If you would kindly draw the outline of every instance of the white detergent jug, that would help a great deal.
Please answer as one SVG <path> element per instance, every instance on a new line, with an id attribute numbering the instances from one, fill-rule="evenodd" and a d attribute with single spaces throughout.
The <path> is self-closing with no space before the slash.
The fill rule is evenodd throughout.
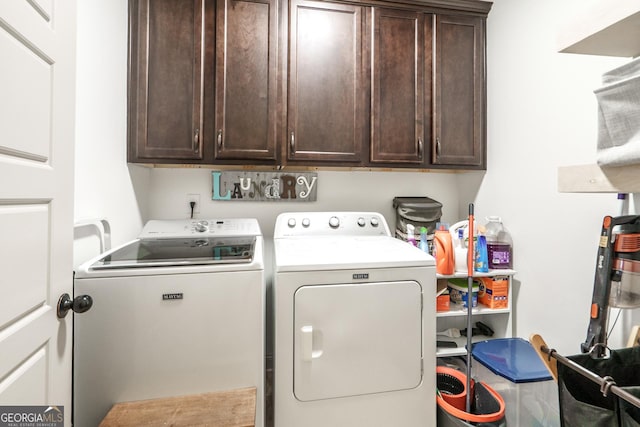
<path id="1" fill-rule="evenodd" d="M 452 244 L 454 251 L 454 266 L 456 273 L 463 273 L 468 271 L 467 265 L 468 229 L 468 220 L 463 220 L 452 225 L 449 230 L 451 235 Z"/>

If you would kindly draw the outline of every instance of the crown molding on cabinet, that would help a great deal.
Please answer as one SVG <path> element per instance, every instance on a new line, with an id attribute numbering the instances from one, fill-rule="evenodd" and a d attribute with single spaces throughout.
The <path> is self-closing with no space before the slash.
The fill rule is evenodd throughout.
<path id="1" fill-rule="evenodd" d="M 438 10 L 446 12 L 447 11 L 465 12 L 469 13 L 480 14 L 486 16 L 492 8 L 493 2 L 489 1 L 475 0 L 380 0 L 392 4 L 396 3 L 405 5 L 412 4 L 420 6 L 424 8 Z M 378 0 L 369 0 L 365 1 L 357 0 L 352 0 L 360 3 L 375 4 Z"/>

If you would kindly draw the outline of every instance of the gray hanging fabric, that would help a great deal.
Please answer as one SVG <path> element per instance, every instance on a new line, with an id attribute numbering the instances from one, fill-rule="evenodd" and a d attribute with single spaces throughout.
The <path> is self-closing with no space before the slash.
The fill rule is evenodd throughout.
<path id="1" fill-rule="evenodd" d="M 606 73 L 602 77 L 603 86 L 594 91 L 598 102 L 598 126 L 597 163 L 602 166 L 621 166 L 640 163 L 640 58 Z"/>

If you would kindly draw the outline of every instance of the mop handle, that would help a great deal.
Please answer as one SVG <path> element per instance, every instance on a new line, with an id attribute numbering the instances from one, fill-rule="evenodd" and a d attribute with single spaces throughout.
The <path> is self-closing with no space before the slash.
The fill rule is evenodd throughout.
<path id="1" fill-rule="evenodd" d="M 466 397 L 466 412 L 471 413 L 471 399 L 472 395 L 471 384 L 471 360 L 472 356 L 471 352 L 472 348 L 472 309 L 473 283 L 474 261 L 474 242 L 473 238 L 474 234 L 474 206 L 471 202 L 469 206 L 468 233 L 468 248 L 467 259 L 468 281 L 467 306 L 467 357 L 466 388 L 467 392 Z"/>

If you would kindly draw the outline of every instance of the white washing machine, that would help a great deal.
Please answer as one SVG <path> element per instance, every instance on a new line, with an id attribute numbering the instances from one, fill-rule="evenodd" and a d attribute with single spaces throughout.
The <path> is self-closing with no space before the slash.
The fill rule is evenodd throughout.
<path id="1" fill-rule="evenodd" d="M 429 427 L 436 425 L 435 322 L 435 261 L 431 256 L 408 244 L 392 237 L 384 217 L 377 213 L 341 212 L 283 213 L 277 217 L 274 233 L 274 427 L 380 426 Z"/>
<path id="2" fill-rule="evenodd" d="M 76 272 L 74 290 L 75 295 L 86 294 L 92 297 L 93 305 L 90 310 L 74 318 L 74 363 L 73 400 L 74 426 L 96 427 L 114 403 L 226 390 L 256 386 L 256 426 L 264 426 L 264 350 L 265 286 L 263 252 L 263 238 L 256 219 L 221 219 L 223 220 L 151 221 L 146 224 L 139 238 L 82 265 Z"/>

